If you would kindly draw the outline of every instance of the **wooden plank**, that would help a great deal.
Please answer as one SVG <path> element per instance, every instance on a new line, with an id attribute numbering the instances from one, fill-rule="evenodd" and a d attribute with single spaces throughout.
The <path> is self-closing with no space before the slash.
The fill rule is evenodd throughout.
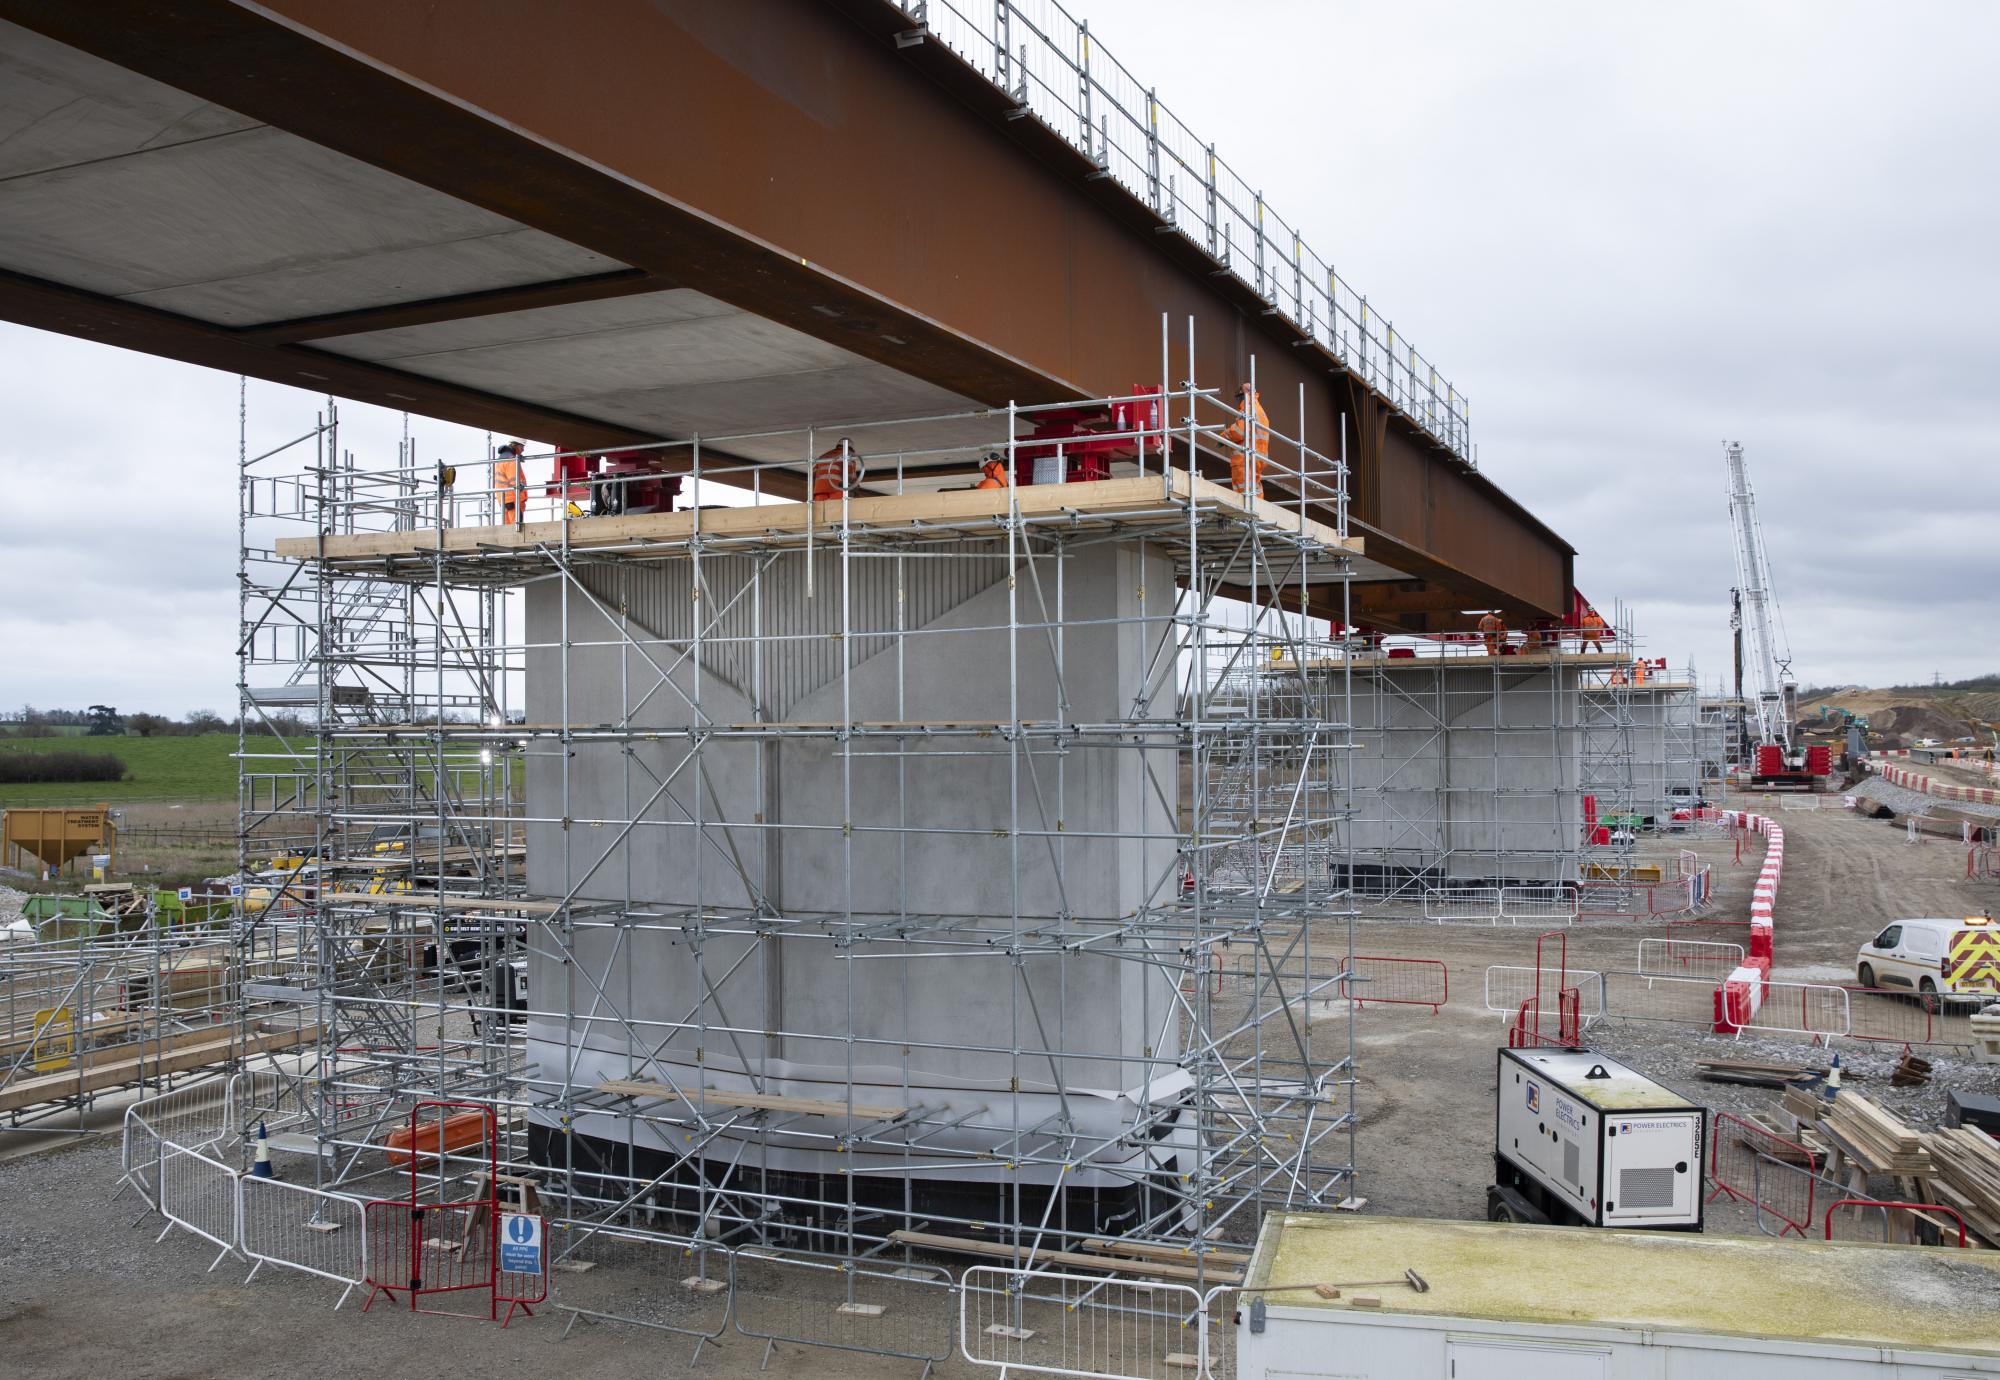
<path id="1" fill-rule="evenodd" d="M 0 1112 L 9 1112 L 82 1093 L 95 1092 L 154 1077 L 196 1069 L 228 1061 L 232 1054 L 232 1042 L 227 1038 L 186 1047 L 161 1058 L 139 1057 L 89 1070 L 48 1075 L 20 1081 L 0 1090 Z M 293 1047 L 316 1038 L 316 1026 L 301 1029 L 277 1031 L 249 1038 L 235 1048 L 245 1056 Z"/>
<path id="2" fill-rule="evenodd" d="M 1090 1252 L 1172 1263 L 1192 1262 L 1195 1258 L 1193 1248 L 1094 1238 L 1083 1241 L 1083 1249 Z M 1250 1253 L 1212 1245 L 1204 1254 L 1204 1258 L 1213 1263 L 1240 1266 L 1247 1265 Z"/>
<path id="3" fill-rule="evenodd" d="M 276 555 L 291 560 L 354 560 L 532 549 L 566 543 L 571 551 L 638 544 L 681 545 L 695 536 L 804 538 L 809 529 L 822 533 L 842 523 L 876 528 L 989 523 L 996 533 L 1009 512 L 1009 489 L 955 490 L 859 498 L 840 502 L 790 503 L 530 522 L 522 524 L 426 529 L 341 536 L 282 538 L 276 544 Z M 1138 477 L 1074 484 L 1020 486 L 1011 491 L 1024 518 L 1072 516 L 1108 520 L 1125 514 L 1164 513 L 1193 501 L 1201 510 L 1246 523 L 1253 520 L 1359 556 L 1365 549 L 1361 537 L 1339 538 L 1332 528 L 1264 499 L 1250 499 L 1211 481 L 1176 471 L 1171 474 L 1171 497 L 1164 496 L 1158 477 Z"/>
<path id="4" fill-rule="evenodd" d="M 689 1089 L 683 1094 L 665 1085 L 648 1080 L 613 1079 L 598 1083 L 594 1090 L 618 1096 L 668 1100 L 697 1099 L 706 1104 L 746 1109 L 777 1111 L 809 1115 L 852 1117 L 862 1120 L 892 1120 L 905 1114 L 907 1108 L 857 1102 L 851 1107 L 844 1101 L 711 1089 Z"/>
<path id="5" fill-rule="evenodd" d="M 891 1240 L 928 1249 L 1020 1261 L 1025 1264 L 1051 1264 L 1109 1272 L 1123 1272 L 1192 1283 L 1237 1284 L 1243 1279 L 1240 1271 L 1203 1270 L 1158 1262 L 1115 1259 L 1099 1255 L 1045 1248 L 1017 1248 L 1004 1243 L 898 1229 L 890 1233 Z"/>
<path id="6" fill-rule="evenodd" d="M 530 900 L 515 898 L 488 898 L 449 896 L 421 893 L 376 893 L 332 892 L 324 898 L 330 903 L 365 903 L 381 905 L 464 911 L 479 910 L 497 910 L 539 914 L 554 914 L 560 909 L 560 902 Z"/>

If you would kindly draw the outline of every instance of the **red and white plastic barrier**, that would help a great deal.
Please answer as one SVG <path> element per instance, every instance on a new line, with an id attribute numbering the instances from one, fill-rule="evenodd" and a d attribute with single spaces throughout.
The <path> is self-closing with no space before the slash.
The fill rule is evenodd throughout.
<path id="1" fill-rule="evenodd" d="M 1784 835 L 1782 828 L 1767 816 L 1729 811 L 1725 817 L 1738 827 L 1765 834 L 1767 841 L 1766 853 L 1753 893 L 1750 915 L 1750 938 L 1745 959 L 1716 990 L 1714 1032 L 1733 1035 L 1748 1025 L 1762 1005 L 1773 960 L 1775 902 L 1783 865 Z"/>
<path id="2" fill-rule="evenodd" d="M 2000 789 L 1974 787 L 1941 782 L 1921 773 L 1884 762 L 1873 767 L 1885 780 L 1902 787 L 1942 799 L 1971 803 L 2000 804 Z"/>

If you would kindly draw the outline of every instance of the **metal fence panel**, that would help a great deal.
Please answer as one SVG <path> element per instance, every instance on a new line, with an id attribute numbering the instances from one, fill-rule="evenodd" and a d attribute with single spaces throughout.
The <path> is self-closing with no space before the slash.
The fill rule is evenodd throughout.
<path id="1" fill-rule="evenodd" d="M 1531 966 L 1493 965 L 1486 970 L 1484 1009 L 1510 1017 L 1517 1014 L 1524 1003 L 1536 998 L 1538 969 Z M 1590 970 L 1570 970 L 1560 973 L 1554 968 L 1539 969 L 1541 1001 L 1552 1013 L 1555 1009 L 1559 990 L 1564 986 L 1580 990 L 1580 1017 L 1586 1023 L 1605 1015 L 1603 974 Z"/>
<path id="2" fill-rule="evenodd" d="M 1356 956 L 1351 961 L 1351 970 L 1356 980 L 1348 986 L 1348 994 L 1363 1006 L 1374 1003 L 1427 1005 L 1435 1012 L 1449 1001 L 1448 971 L 1444 962 L 1438 960 L 1395 957 Z"/>
<path id="3" fill-rule="evenodd" d="M 176 1225 L 217 1245 L 222 1251 L 210 1268 L 227 1255 L 238 1253 L 237 1171 L 220 1160 L 165 1141 L 160 1149 L 158 1210 L 169 1220 L 168 1232 Z"/>
<path id="4" fill-rule="evenodd" d="M 965 1271 L 960 1294 L 960 1349 L 966 1360 L 983 1367 L 1102 1380 L 1185 1380 L 1204 1371 L 1203 1297 L 1187 1285 L 1049 1272 L 1019 1271 L 997 1266 L 974 1266 Z"/>
<path id="5" fill-rule="evenodd" d="M 567 1337 L 580 1319 L 620 1323 L 693 1338 L 696 1346 L 688 1364 L 698 1360 L 705 1346 L 720 1339 L 730 1328 L 734 1311 L 733 1250 L 706 1240 L 665 1239 L 598 1229 L 587 1232 L 554 1254 L 557 1262 L 570 1261 L 591 1269 L 581 1286 L 571 1281 L 556 1308 L 570 1315 L 562 1336 Z M 675 1278 L 670 1297 L 660 1297 L 657 1281 Z"/>
<path id="6" fill-rule="evenodd" d="M 1555 885 L 1512 885 L 1499 888 L 1499 908 L 1501 919 L 1555 923 L 1571 923 L 1578 917 L 1579 899 L 1576 887 Z"/>
<path id="7" fill-rule="evenodd" d="M 1709 1029 L 1714 1025 L 1717 979 L 1666 976 L 1608 971 L 1601 975 L 1603 1015 L 1609 1019 L 1663 1021 Z"/>
<path id="8" fill-rule="evenodd" d="M 198 1149 L 209 1148 L 226 1138 L 225 1085 L 221 1078 L 209 1078 L 130 1105 L 124 1116 L 121 1155 L 122 1178 L 151 1206 L 158 1210 L 158 1173 L 162 1147 L 167 1142 Z"/>
<path id="9" fill-rule="evenodd" d="M 1848 994 L 1842 987 L 1819 984 L 1782 982 L 1765 982 L 1762 1002 L 1738 1030 L 1766 1034 L 1785 1034 L 1827 1037 L 1843 1036 L 1850 1033 Z"/>
<path id="10" fill-rule="evenodd" d="M 1764 1128 L 1726 1113 L 1719 1113 L 1714 1117 L 1709 1178 L 1714 1186 L 1709 1199 L 1724 1195 L 1753 1205 L 1761 1217 L 1767 1214 L 1782 1224 L 1777 1236 L 1793 1232 L 1805 1238 L 1813 1225 L 1817 1162 L 1811 1151 Z"/>
<path id="11" fill-rule="evenodd" d="M 1719 980 L 1743 962 L 1744 950 L 1742 945 L 1731 942 L 1652 938 L 1639 940 L 1638 949 L 1638 970 L 1640 974 L 1668 976 L 1713 976 Z"/>
<path id="12" fill-rule="evenodd" d="M 950 1297 L 956 1290 L 949 1270 L 933 1266 L 896 1267 L 892 1265 L 745 1250 L 731 1256 L 731 1288 L 735 1301 L 733 1329 L 740 1335 L 766 1341 L 765 1364 L 779 1342 L 935 1363 L 948 1359 L 952 1344 Z"/>
<path id="13" fill-rule="evenodd" d="M 1481 922 L 1498 923 L 1501 911 L 1500 888 L 1475 886 L 1426 888 L 1423 898 L 1423 913 L 1427 919 L 1444 922 Z"/>
<path id="14" fill-rule="evenodd" d="M 240 1245 L 245 1256 L 255 1262 L 250 1279 L 266 1264 L 319 1276 L 348 1286 L 334 1306 L 338 1309 L 354 1287 L 367 1281 L 367 1237 L 362 1199 L 247 1174 L 238 1180 Z"/>

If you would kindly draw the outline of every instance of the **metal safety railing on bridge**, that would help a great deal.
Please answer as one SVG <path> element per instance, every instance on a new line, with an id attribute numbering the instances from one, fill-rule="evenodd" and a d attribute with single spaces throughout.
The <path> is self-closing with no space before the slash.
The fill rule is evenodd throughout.
<path id="1" fill-rule="evenodd" d="M 1470 437 L 1468 403 L 1376 308 L 1343 280 L 1210 144 L 1201 140 L 1103 46 L 1100 38 L 1056 0 L 1040 0 L 1030 8 L 1009 0 L 975 6 L 967 0 L 899 0 L 912 23 L 914 42 L 940 41 L 1015 103 L 1018 114 L 1036 120 L 1074 148 L 1158 217 L 1160 232 L 1178 234 L 1268 305 L 1268 310 L 1322 346 L 1459 458 L 1477 463 Z"/>

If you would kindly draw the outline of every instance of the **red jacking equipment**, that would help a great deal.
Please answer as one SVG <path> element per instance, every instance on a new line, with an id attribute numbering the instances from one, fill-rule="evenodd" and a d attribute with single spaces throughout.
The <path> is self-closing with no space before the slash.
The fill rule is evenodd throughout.
<path id="1" fill-rule="evenodd" d="M 1159 386 L 1135 386 L 1132 398 L 1114 403 L 1107 409 L 1101 406 L 1049 409 L 1032 414 L 1033 432 L 1015 445 L 1015 480 L 1016 484 L 1092 482 L 1111 478 L 1111 463 L 1130 460 L 1146 467 L 1163 463 L 1165 439 Z"/>
<path id="2" fill-rule="evenodd" d="M 595 516 L 672 512 L 681 490 L 682 477 L 667 473 L 668 458 L 655 450 L 621 450 L 601 454 L 581 453 L 559 454 L 545 492 Z"/>
<path id="3" fill-rule="evenodd" d="M 614 451 L 601 456 L 601 480 L 597 487 L 593 511 L 608 514 L 664 513 L 673 511 L 682 486 L 681 477 L 664 473 L 665 459 L 657 453 L 644 451 Z"/>

